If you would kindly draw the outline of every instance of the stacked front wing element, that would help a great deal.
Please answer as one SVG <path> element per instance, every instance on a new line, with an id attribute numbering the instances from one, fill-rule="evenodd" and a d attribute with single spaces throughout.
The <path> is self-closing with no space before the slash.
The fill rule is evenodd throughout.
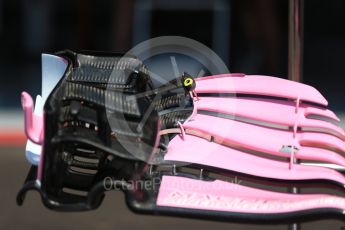
<path id="1" fill-rule="evenodd" d="M 38 166 L 33 166 L 24 187 L 18 195 L 17 203 L 22 204 L 26 190 L 35 189 L 41 193 L 44 204 L 49 208 L 68 211 L 93 209 L 98 207 L 103 199 L 105 190 L 120 189 L 125 192 L 127 204 L 133 211 L 160 214 L 216 218 L 233 220 L 289 218 L 315 214 L 342 214 L 345 209 L 344 187 L 345 177 L 333 168 L 345 166 L 344 132 L 339 126 L 339 120 L 333 112 L 327 109 L 327 101 L 318 91 L 306 85 L 268 76 L 247 76 L 243 74 L 228 74 L 194 79 L 187 74 L 158 88 L 153 87 L 149 72 L 143 64 L 133 57 L 122 58 L 101 54 L 76 54 L 69 51 L 57 54 L 68 63 L 65 73 L 46 101 L 42 118 L 31 115 L 33 104 L 29 95 L 22 94 L 25 112 L 28 137 L 44 148 Z M 313 163 L 324 163 L 333 167 L 312 166 Z M 291 187 L 300 189 L 298 194 L 289 193 Z"/>
<path id="2" fill-rule="evenodd" d="M 339 120 L 335 114 L 326 108 L 327 102 L 318 91 L 309 86 L 277 78 L 262 76 L 220 75 L 196 79 L 196 92 L 199 98 L 195 103 L 197 115 L 183 124 L 184 136 L 177 136 L 170 142 L 167 154 L 164 159 L 175 164 L 191 164 L 201 169 L 200 179 L 206 171 L 214 173 L 220 172 L 230 178 L 236 176 L 256 181 L 249 186 L 243 186 L 246 182 L 242 180 L 221 180 L 216 177 L 210 181 L 190 179 L 173 176 L 164 176 L 160 189 L 157 202 L 158 207 L 173 207 L 191 210 L 209 210 L 206 215 L 227 216 L 245 214 L 251 217 L 263 218 L 290 217 L 304 214 L 331 213 L 342 213 L 345 209 L 345 200 L 342 196 L 345 182 L 345 177 L 334 169 L 306 165 L 306 163 L 327 163 L 334 166 L 344 167 L 344 132 L 339 126 Z M 292 194 L 285 190 L 270 191 L 274 186 L 266 187 L 262 185 L 270 181 L 276 185 L 306 187 L 313 181 L 313 194 Z M 333 189 L 326 194 L 321 189 L 332 183 L 340 189 L 336 193 L 340 195 L 335 197 Z M 315 186 L 315 182 L 322 183 L 319 189 Z"/>

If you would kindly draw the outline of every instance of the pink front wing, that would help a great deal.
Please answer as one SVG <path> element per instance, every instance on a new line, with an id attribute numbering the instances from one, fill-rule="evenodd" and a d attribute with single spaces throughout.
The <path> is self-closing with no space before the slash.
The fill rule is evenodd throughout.
<path id="1" fill-rule="evenodd" d="M 176 164 L 193 164 L 208 170 L 222 169 L 258 177 L 290 181 L 305 180 L 320 180 L 331 181 L 345 186 L 345 176 L 333 169 L 315 166 L 308 166 L 295 163 L 294 159 L 317 161 L 332 163 L 345 167 L 345 159 L 341 153 L 345 153 L 345 132 L 339 125 L 339 118 L 331 111 L 325 108 L 327 101 L 317 90 L 310 86 L 277 78 L 262 76 L 249 76 L 238 74 L 228 74 L 196 79 L 196 92 L 198 97 L 194 104 L 197 111 L 196 115 L 184 122 L 181 126 L 181 135 L 175 136 L 170 142 L 164 160 Z M 341 213 L 345 208 L 345 198 L 323 194 L 295 194 L 281 193 L 246 187 L 242 185 L 219 180 L 208 181 L 185 178 L 177 176 L 163 176 L 157 202 L 157 206 L 244 213 L 267 214 L 286 213 L 325 208 L 338 209 Z M 271 160 L 268 155 L 280 156 Z"/>
<path id="2" fill-rule="evenodd" d="M 287 213 L 322 208 L 327 208 L 338 209 L 342 212 L 345 208 L 345 199 L 341 197 L 323 194 L 303 195 L 281 193 L 262 190 L 248 187 L 233 183 L 216 180 L 212 182 L 172 176 L 163 176 L 157 200 L 157 206 L 192 209 L 196 209 L 231 212 L 266 214 Z"/>
<path id="3" fill-rule="evenodd" d="M 168 153 L 165 155 L 164 160 L 169 161 L 196 164 L 201 165 L 200 167 L 206 166 L 238 172 L 259 177 L 286 180 L 326 180 L 331 181 L 345 186 L 345 177 L 340 173 L 332 169 L 314 166 L 308 166 L 296 164 L 291 170 L 289 166 L 289 163 L 265 158 L 248 153 L 243 152 L 232 148 L 212 142 L 206 140 L 192 135 L 186 135 L 184 141 L 180 136 L 176 136 L 169 144 L 168 149 Z"/>
<path id="4" fill-rule="evenodd" d="M 235 77 L 230 74 L 223 74 L 225 75 L 220 75 L 196 79 L 196 93 L 221 93 L 242 94 L 246 94 L 286 98 L 295 100 L 299 97 L 302 101 L 306 101 L 315 103 L 327 106 L 328 104 L 327 100 L 314 88 L 308 85 L 274 77 L 251 75 L 246 75 Z"/>
<path id="5" fill-rule="evenodd" d="M 268 154 L 285 157 L 290 157 L 291 153 L 282 151 L 283 147 L 289 145 L 299 147 L 299 151 L 295 152 L 295 157 L 301 159 L 310 160 L 323 161 L 345 166 L 345 158 L 338 154 L 326 149 L 332 149 L 337 148 L 343 151 L 345 150 L 344 142 L 338 138 L 325 133 L 297 132 L 297 136 L 295 139 L 291 130 L 277 129 L 256 125 L 234 120 L 201 114 L 197 114 L 192 120 L 183 124 L 187 134 L 188 133 L 199 136 L 205 136 L 206 139 L 213 138 L 215 142 L 228 146 L 236 147 L 252 151 L 257 151 Z M 312 148 L 315 146 L 324 146 L 324 148 Z"/>
<path id="6" fill-rule="evenodd" d="M 44 137 L 43 134 L 43 117 L 38 115 L 34 113 L 34 105 L 32 97 L 27 93 L 26 92 L 22 92 L 21 97 L 21 101 L 24 112 L 24 116 L 25 132 L 27 137 L 33 142 L 41 145 L 43 142 Z"/>
<path id="7" fill-rule="evenodd" d="M 338 122 L 339 118 L 331 111 L 320 107 L 312 107 L 306 104 L 301 104 L 298 113 L 295 112 L 296 106 L 294 102 L 281 100 L 252 98 L 228 97 L 229 98 L 221 97 L 199 97 L 199 99 L 196 103 L 198 110 L 203 111 L 210 111 L 218 113 L 229 114 L 236 116 L 255 120 L 263 122 L 278 124 L 279 125 L 293 127 L 296 121 L 298 121 L 300 127 L 317 129 L 327 131 L 335 134 L 342 138 L 345 138 L 345 133 L 342 128 L 330 122 L 319 119 L 308 118 L 314 115 Z"/>

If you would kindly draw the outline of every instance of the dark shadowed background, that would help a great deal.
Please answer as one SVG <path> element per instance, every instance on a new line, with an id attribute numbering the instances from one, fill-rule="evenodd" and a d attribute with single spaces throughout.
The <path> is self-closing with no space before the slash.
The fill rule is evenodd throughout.
<path id="1" fill-rule="evenodd" d="M 26 90 L 32 95 L 39 94 L 41 89 L 41 72 L 40 53 L 45 52 L 54 52 L 62 49 L 83 50 L 94 50 L 114 52 L 125 52 L 135 45 L 150 38 L 165 35 L 183 36 L 197 40 L 214 50 L 225 62 L 231 72 L 270 75 L 287 78 L 288 34 L 288 0 L 282 0 L 173 0 L 125 0 L 121 1 L 103 0 L 96 1 L 86 0 L 0 0 L 0 183 L 0 229 L 70 229 L 74 228 L 87 229 L 185 229 L 189 228 L 208 229 L 249 229 L 248 225 L 232 224 L 164 217 L 140 216 L 131 213 L 125 206 L 121 193 L 109 195 L 99 210 L 85 213 L 57 213 L 44 209 L 37 194 L 31 192 L 23 207 L 18 208 L 15 203 L 15 196 L 25 177 L 29 166 L 24 157 L 22 117 L 20 110 L 20 92 Z M 304 62 L 303 81 L 319 89 L 329 101 L 331 107 L 340 115 L 345 111 L 344 75 L 345 57 L 345 0 L 305 0 L 305 19 Z M 345 229 L 345 224 L 334 219 L 303 224 L 301 229 Z M 253 229 L 287 229 L 286 225 L 264 226 L 249 225 Z"/>

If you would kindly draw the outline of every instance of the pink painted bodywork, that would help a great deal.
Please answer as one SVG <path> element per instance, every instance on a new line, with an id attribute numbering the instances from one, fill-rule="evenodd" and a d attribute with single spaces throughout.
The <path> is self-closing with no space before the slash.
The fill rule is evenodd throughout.
<path id="1" fill-rule="evenodd" d="M 43 115 L 39 115 L 35 113 L 34 112 L 34 106 L 32 97 L 27 93 L 26 92 L 22 92 L 21 97 L 22 106 L 24 111 L 24 127 L 27 138 L 31 140 L 33 142 L 42 146 L 43 146 L 44 138 L 44 124 Z M 40 160 L 38 165 L 37 176 L 37 180 L 41 181 L 43 172 L 43 157 L 42 151 L 40 155 Z M 42 150 L 43 152 L 43 147 Z"/>
<path id="2" fill-rule="evenodd" d="M 34 105 L 33 100 L 31 96 L 27 93 L 26 92 L 22 92 L 21 97 L 22 106 L 24 111 L 24 123 L 26 136 L 33 142 L 37 144 L 42 145 L 44 137 L 43 134 L 43 117 L 36 114 L 34 114 L 34 109 L 33 111 Z"/>
<path id="3" fill-rule="evenodd" d="M 261 190 L 240 185 L 240 180 L 234 183 L 217 180 L 213 181 L 204 181 L 172 176 L 163 176 L 160 190 L 158 196 L 157 205 L 163 207 L 170 207 L 219 211 L 230 212 L 251 213 L 270 214 L 285 213 L 301 211 L 322 208 L 329 208 L 343 210 L 345 209 L 345 199 L 337 196 L 322 194 L 303 195 L 299 194 L 290 194 L 275 192 Z"/>
<path id="4" fill-rule="evenodd" d="M 331 133 L 335 133 L 343 139 L 345 134 L 344 130 L 335 124 L 323 120 L 307 118 L 311 115 L 315 115 L 333 120 L 338 123 L 339 119 L 332 111 L 325 109 L 316 107 L 312 107 L 306 104 L 302 104 L 299 109 L 299 113 L 295 115 L 295 103 L 290 101 L 281 101 L 269 99 L 260 99 L 240 98 L 232 97 L 226 98 L 204 97 L 199 97 L 199 100 L 196 102 L 198 110 L 203 110 L 234 115 L 259 121 L 286 126 L 293 126 L 297 119 L 300 127 L 322 129 Z"/>
<path id="5" fill-rule="evenodd" d="M 302 101 L 306 101 L 315 103 L 323 105 L 328 105 L 327 100 L 314 88 L 308 85 L 303 84 L 279 78 L 274 77 L 251 75 L 243 75 L 239 76 L 235 75 L 236 77 L 230 74 L 225 74 L 202 78 L 197 78 L 196 83 L 197 87 L 195 88 L 196 93 L 230 93 L 245 94 L 269 96 L 285 98 L 292 99 L 297 99 L 299 96 Z"/>
<path id="6" fill-rule="evenodd" d="M 253 151 L 257 151 L 268 154 L 285 157 L 289 157 L 291 153 L 282 152 L 281 150 L 284 145 L 290 145 L 298 147 L 299 151 L 295 153 L 295 157 L 300 159 L 320 161 L 324 161 L 340 165 L 345 166 L 345 158 L 338 154 L 323 148 L 309 148 L 322 145 L 329 148 L 340 148 L 344 145 L 341 139 L 325 133 L 316 133 L 297 131 L 297 140 L 296 142 L 291 131 L 289 130 L 270 128 L 229 119 L 209 116 L 201 114 L 197 114 L 193 120 L 183 124 L 183 126 L 186 130 L 187 134 L 189 132 L 197 131 L 201 134 L 196 133 L 195 135 L 201 135 L 212 136 L 217 143 L 223 143 L 224 145 L 238 147 Z"/>
<path id="7" fill-rule="evenodd" d="M 195 91 L 198 95 L 198 100 L 194 102 L 198 112 L 193 117 L 182 124 L 183 136 L 177 134 L 170 142 L 164 160 L 180 164 L 196 164 L 203 168 L 209 168 L 233 171 L 262 178 L 296 181 L 301 180 L 323 180 L 345 185 L 345 176 L 333 169 L 316 166 L 309 166 L 295 163 L 295 159 L 317 161 L 345 166 L 345 159 L 341 153 L 345 153 L 345 147 L 344 143 L 345 135 L 344 131 L 339 125 L 339 118 L 331 111 L 325 108 L 327 101 L 317 90 L 310 86 L 282 79 L 264 76 L 248 76 L 241 74 L 232 74 L 213 76 L 196 79 L 196 87 Z M 161 206 L 247 213 L 284 213 L 321 208 L 333 208 L 341 210 L 345 210 L 345 198 L 323 194 L 304 195 L 296 194 L 280 193 L 253 188 L 218 180 L 212 182 L 173 176 L 164 176 L 158 196 L 157 205 Z M 274 98 L 260 98 L 260 96 L 268 96 Z M 244 93 L 251 97 L 243 97 Z M 278 158 L 271 159 L 270 155 Z"/>
<path id="8" fill-rule="evenodd" d="M 332 169 L 314 166 L 308 166 L 296 164 L 291 170 L 289 167 L 289 163 L 265 158 L 231 148 L 211 142 L 201 138 L 190 135 L 186 135 L 184 141 L 178 135 L 171 141 L 168 147 L 168 153 L 166 154 L 164 159 L 168 161 L 179 162 L 187 164 L 189 163 L 198 164 L 202 166 L 208 166 L 216 168 L 229 170 L 259 177 L 286 180 L 324 180 L 333 181 L 342 185 L 345 185 L 345 177 L 340 173 Z"/>

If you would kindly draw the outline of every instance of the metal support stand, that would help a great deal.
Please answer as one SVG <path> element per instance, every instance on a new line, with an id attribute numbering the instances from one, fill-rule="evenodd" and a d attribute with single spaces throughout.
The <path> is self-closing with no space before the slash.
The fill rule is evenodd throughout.
<path id="1" fill-rule="evenodd" d="M 289 49 L 288 70 L 288 74 L 289 80 L 297 81 L 298 82 L 302 81 L 302 76 L 303 66 L 302 68 L 303 60 L 302 61 L 303 53 L 303 16 L 304 0 L 290 0 L 289 3 Z M 289 227 L 290 230 L 296 230 L 300 229 L 300 225 L 297 223 L 292 223 Z M 299 192 L 297 187 L 293 187 L 291 190 L 292 193 L 296 194 Z M 297 161 L 293 163 L 298 163 Z"/>
<path id="2" fill-rule="evenodd" d="M 289 79 L 294 81 L 301 82 L 302 80 L 303 62 L 302 57 L 303 59 L 303 16 L 304 0 L 290 0 L 289 3 L 289 44 L 288 75 Z"/>

